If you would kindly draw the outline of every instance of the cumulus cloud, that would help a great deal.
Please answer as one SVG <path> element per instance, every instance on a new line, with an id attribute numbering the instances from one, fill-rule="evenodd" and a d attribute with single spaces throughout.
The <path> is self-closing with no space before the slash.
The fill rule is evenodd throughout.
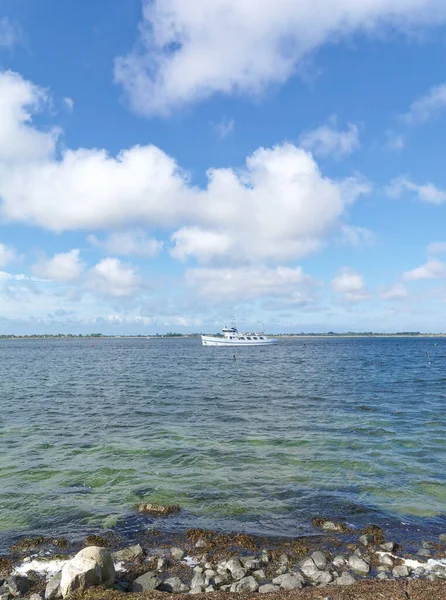
<path id="1" fill-rule="evenodd" d="M 96 293 L 108 296 L 121 297 L 127 297 L 132 295 L 140 289 L 141 285 L 141 279 L 136 273 L 135 269 L 130 265 L 122 263 L 119 259 L 113 258 L 105 258 L 96 265 L 88 272 L 86 282 L 87 288 Z"/>
<path id="2" fill-rule="evenodd" d="M 424 95 L 412 103 L 407 113 L 402 116 L 402 120 L 408 124 L 422 124 L 438 116 L 442 111 L 446 110 L 446 84 L 442 84 L 433 87 Z"/>
<path id="3" fill-rule="evenodd" d="M 393 180 L 387 187 L 386 190 L 387 195 L 392 198 L 398 198 L 404 195 L 405 192 L 411 192 L 419 201 L 437 205 L 443 204 L 446 200 L 446 191 L 438 188 L 430 182 L 420 185 L 414 183 L 408 178 L 403 176 Z"/>
<path id="4" fill-rule="evenodd" d="M 387 26 L 389 31 L 411 29 L 428 24 L 438 24 L 446 19 L 446 9 L 443 0 L 362 0 L 356 3 L 349 0 L 302 0 L 295 2 L 283 0 L 208 0 L 204 4 L 201 0 L 143 0 L 143 20 L 139 27 L 140 35 L 134 51 L 115 60 L 115 80 L 123 86 L 134 110 L 143 115 L 165 114 L 177 107 L 206 98 L 215 93 L 259 94 L 270 84 L 283 83 L 294 73 L 301 60 L 325 43 L 338 41 L 357 32 L 365 31 L 369 34 L 380 34 Z"/>
<path id="5" fill-rule="evenodd" d="M 11 262 L 17 259 L 17 255 L 14 249 L 10 248 L 6 244 L 0 243 L 0 268 L 4 267 Z"/>
<path id="6" fill-rule="evenodd" d="M 56 254 L 50 259 L 44 259 L 40 261 L 32 267 L 33 274 L 45 279 L 56 282 L 71 282 L 80 279 L 84 266 L 80 258 L 80 249 L 74 249 L 68 252 Z"/>
<path id="7" fill-rule="evenodd" d="M 301 267 L 292 268 L 286 267 L 269 268 L 265 267 L 244 267 L 240 268 L 204 268 L 190 269 L 186 271 L 186 281 L 198 294 L 212 300 L 217 303 L 223 301 L 231 301 L 252 300 L 262 297 L 281 297 L 286 296 L 291 299 L 295 296 L 301 300 L 304 294 L 309 296 L 311 291 L 317 283 L 315 279 L 304 273 Z"/>
<path id="8" fill-rule="evenodd" d="M 323 125 L 315 129 L 302 134 L 300 138 L 300 146 L 311 151 L 317 156 L 341 158 L 350 154 L 360 147 L 359 134 L 359 128 L 354 124 L 349 123 L 346 130 L 341 130 L 336 127 L 336 119 L 332 119 L 328 125 Z"/>
<path id="9" fill-rule="evenodd" d="M 331 282 L 333 291 L 342 295 L 345 300 L 354 302 L 364 300 L 369 297 L 364 283 L 363 276 L 351 268 L 342 267 Z"/>
<path id="10" fill-rule="evenodd" d="M 92 245 L 100 248 L 109 254 L 128 256 L 132 255 L 137 256 L 153 258 L 157 256 L 163 247 L 163 243 L 153 238 L 147 236 L 145 232 L 137 230 L 135 231 L 119 232 L 115 232 L 109 235 L 106 239 L 102 240 L 98 239 L 95 235 L 88 236 L 88 240 Z"/>
<path id="11" fill-rule="evenodd" d="M 446 278 L 446 264 L 440 261 L 432 259 L 427 261 L 424 265 L 410 271 L 404 273 L 403 277 L 406 281 L 410 281 L 430 279 L 442 279 Z"/>
<path id="12" fill-rule="evenodd" d="M 40 89 L 15 74 L 0 74 L 0 99 L 2 90 L 6 91 L 8 109 L 0 124 L 0 215 L 6 220 L 36 225 L 55 231 L 143 226 L 174 230 L 172 255 L 182 259 L 193 257 L 204 263 L 225 258 L 240 261 L 291 260 L 320 249 L 330 234 L 339 226 L 347 208 L 362 194 L 369 192 L 369 184 L 356 178 L 336 181 L 323 176 L 311 154 L 291 144 L 259 149 L 247 157 L 244 167 L 236 171 L 228 168 L 210 169 L 207 174 L 207 186 L 202 190 L 191 184 L 188 176 L 171 157 L 155 146 L 138 146 L 122 151 L 114 158 L 102 149 L 63 150 L 59 159 L 55 154 L 55 131 L 41 132 L 31 124 L 32 110 L 45 95 Z M 2 137 L 2 128 L 13 136 Z"/>

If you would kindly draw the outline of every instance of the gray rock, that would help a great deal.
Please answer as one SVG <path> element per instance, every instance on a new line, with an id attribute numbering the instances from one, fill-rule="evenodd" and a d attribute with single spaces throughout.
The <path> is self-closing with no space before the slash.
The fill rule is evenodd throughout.
<path id="1" fill-rule="evenodd" d="M 210 586 L 206 587 L 204 591 L 207 593 L 216 591 L 215 590 L 215 589 L 213 585 L 208 585 Z"/>
<path id="2" fill-rule="evenodd" d="M 260 586 L 258 590 L 259 593 L 268 593 L 280 591 L 280 587 L 276 585 L 270 584 L 266 584 L 261 586 Z"/>
<path id="3" fill-rule="evenodd" d="M 239 592 L 237 593 L 246 592 L 254 592 L 258 590 L 259 586 L 257 582 L 253 576 L 249 576 L 241 579 L 233 584 L 230 589 L 233 592 Z"/>
<path id="4" fill-rule="evenodd" d="M 279 564 L 284 565 L 288 565 L 289 561 L 288 556 L 285 554 L 281 554 L 279 557 L 278 562 Z"/>
<path id="5" fill-rule="evenodd" d="M 428 558 L 432 556 L 432 554 L 430 550 L 426 548 L 420 548 L 417 553 L 419 556 L 426 557 Z"/>
<path id="6" fill-rule="evenodd" d="M 358 547 L 358 549 L 357 547 L 353 554 L 356 556 L 361 557 L 364 555 L 364 551 L 362 549 Z"/>
<path id="7" fill-rule="evenodd" d="M 215 577 L 218 574 L 213 569 L 209 568 L 204 571 L 204 575 L 206 579 L 210 579 Z"/>
<path id="8" fill-rule="evenodd" d="M 420 577 L 424 576 L 426 572 L 425 568 L 421 567 L 417 567 L 413 572 L 413 573 L 416 577 Z"/>
<path id="9" fill-rule="evenodd" d="M 205 577 L 200 573 L 196 573 L 193 578 L 191 582 L 191 588 L 199 587 L 202 588 L 205 586 Z"/>
<path id="10" fill-rule="evenodd" d="M 60 584 L 62 575 L 59 573 L 50 579 L 46 586 L 45 593 L 45 600 L 58 600 L 63 597 L 60 588 Z"/>
<path id="11" fill-rule="evenodd" d="M 78 589 L 81 593 L 91 586 L 102 585 L 106 587 L 113 585 L 115 578 L 115 570 L 113 561 L 109 552 L 105 549 L 101 547 L 89 546 L 77 553 L 74 558 L 70 560 L 63 566 L 60 587 L 63 599 Z"/>
<path id="12" fill-rule="evenodd" d="M 14 596 L 20 595 L 24 595 L 28 592 L 30 587 L 30 583 L 27 577 L 22 576 L 18 575 L 10 575 L 6 580 L 3 585 L 7 592 L 11 593 Z"/>
<path id="13" fill-rule="evenodd" d="M 239 559 L 237 558 L 230 558 L 226 563 L 226 569 L 230 571 L 233 579 L 236 581 L 243 579 L 246 575 L 247 571 L 243 568 Z"/>
<path id="14" fill-rule="evenodd" d="M 320 571 L 317 577 L 314 581 L 321 586 L 326 585 L 332 582 L 333 580 L 333 576 L 330 572 L 326 571 Z"/>
<path id="15" fill-rule="evenodd" d="M 355 579 L 352 575 L 344 571 L 338 579 L 336 579 L 336 584 L 339 585 L 350 585 L 354 584 L 356 580 Z"/>
<path id="16" fill-rule="evenodd" d="M 439 565 L 435 565 L 434 570 L 435 575 L 439 578 L 444 579 L 446 579 L 446 566 L 438 564 Z"/>
<path id="17" fill-rule="evenodd" d="M 170 554 L 173 559 L 178 561 L 182 560 L 185 554 L 184 550 L 183 550 L 180 548 L 174 547 L 170 549 Z"/>
<path id="18" fill-rule="evenodd" d="M 288 573 L 290 574 L 285 574 L 277 577 L 273 579 L 273 584 L 280 586 L 281 589 L 289 590 L 296 589 L 300 589 L 303 587 L 304 581 L 303 577 L 299 574 L 294 574 Z"/>
<path id="19" fill-rule="evenodd" d="M 226 573 L 222 574 L 217 574 L 214 578 L 214 584 L 216 585 L 227 584 L 230 580 L 230 576 Z"/>
<path id="20" fill-rule="evenodd" d="M 331 521 L 326 521 L 321 525 L 322 529 L 330 531 L 341 531 L 340 525 L 335 523 Z"/>
<path id="21" fill-rule="evenodd" d="M 131 592 L 144 592 L 151 591 L 157 588 L 160 583 L 155 571 L 149 571 L 137 578 L 132 584 L 131 588 Z"/>
<path id="22" fill-rule="evenodd" d="M 380 548 L 381 549 L 387 552 L 391 552 L 395 551 L 396 547 L 397 547 L 396 543 L 391 541 L 392 542 L 387 542 L 381 545 Z"/>
<path id="23" fill-rule="evenodd" d="M 189 592 L 189 594 L 199 594 L 203 591 L 201 587 L 193 587 Z"/>
<path id="24" fill-rule="evenodd" d="M 347 561 L 345 557 L 341 555 L 336 555 L 338 556 L 335 556 L 332 562 L 335 567 L 339 568 L 345 566 L 347 563 Z"/>
<path id="25" fill-rule="evenodd" d="M 13 596 L 8 592 L 3 591 L 3 585 L 0 589 L 0 600 L 9 600 L 13 598 Z"/>
<path id="26" fill-rule="evenodd" d="M 355 572 L 359 574 L 368 574 L 370 570 L 370 565 L 364 560 L 356 555 L 351 555 L 348 560 L 349 567 Z"/>
<path id="27" fill-rule="evenodd" d="M 327 565 L 327 560 L 325 554 L 320 551 L 315 551 L 311 556 L 312 559 L 316 566 L 320 569 L 324 569 Z"/>
<path id="28" fill-rule="evenodd" d="M 221 586 L 221 591 L 228 592 L 230 591 L 232 586 L 231 584 L 229 584 Z"/>
<path id="29" fill-rule="evenodd" d="M 446 543 L 446 533 L 443 533 L 439 535 L 439 541 L 442 543 Z"/>
<path id="30" fill-rule="evenodd" d="M 396 565 L 392 570 L 392 572 L 393 576 L 398 578 L 401 577 L 408 577 L 410 572 L 408 567 L 405 565 Z"/>
<path id="31" fill-rule="evenodd" d="M 260 580 L 262 580 L 266 579 L 266 575 L 263 569 L 260 569 L 253 572 L 253 576 Z"/>
<path id="32" fill-rule="evenodd" d="M 432 581 L 437 581 L 438 579 L 437 575 L 434 573 L 429 573 L 426 578 L 427 580 Z"/>
<path id="33" fill-rule="evenodd" d="M 168 566 L 168 561 L 164 558 L 160 557 L 157 561 L 157 571 L 161 572 L 167 570 Z"/>
<path id="34" fill-rule="evenodd" d="M 112 558 L 114 562 L 129 562 L 140 559 L 144 557 L 144 552 L 141 546 L 138 544 L 120 550 L 111 554 Z"/>
<path id="35" fill-rule="evenodd" d="M 60 586 L 62 597 L 65 598 L 74 592 L 78 590 L 82 593 L 88 588 L 102 584 L 102 571 L 100 566 L 93 558 L 85 557 L 76 555 L 73 559 L 67 562 L 62 569 L 62 576 Z"/>
<path id="36" fill-rule="evenodd" d="M 387 565 L 379 565 L 376 570 L 379 572 L 387 572 L 391 570 L 391 567 Z"/>
<path id="37" fill-rule="evenodd" d="M 198 540 L 195 545 L 196 548 L 202 548 L 207 546 L 207 545 L 206 541 L 202 538 Z"/>
<path id="38" fill-rule="evenodd" d="M 359 539 L 360 543 L 365 546 L 369 546 L 370 540 L 369 541 L 369 536 L 365 535 L 361 535 Z"/>
<path id="39" fill-rule="evenodd" d="M 307 558 L 305 559 L 299 563 L 299 567 L 305 576 L 311 578 L 313 574 L 317 572 L 318 570 L 312 558 Z"/>
<path id="40" fill-rule="evenodd" d="M 189 587 L 183 583 L 179 577 L 172 577 L 167 579 L 156 587 L 160 591 L 174 593 L 184 593 L 189 592 Z"/>
<path id="41" fill-rule="evenodd" d="M 376 579 L 381 580 L 388 580 L 389 578 L 389 576 L 384 572 L 379 572 L 377 576 L 376 575 Z"/>
<path id="42" fill-rule="evenodd" d="M 393 567 L 394 561 L 394 560 L 390 555 L 386 554 L 383 554 L 385 555 L 380 556 L 379 561 L 381 565 L 390 566 L 388 567 Z"/>
<path id="43" fill-rule="evenodd" d="M 37 593 L 34 593 L 29 596 L 29 600 L 42 600 L 42 596 L 41 595 Z"/>
<path id="44" fill-rule="evenodd" d="M 195 566 L 193 569 L 194 572 L 197 573 L 203 573 L 204 571 L 204 569 L 203 568 L 199 566 Z"/>
<path id="45" fill-rule="evenodd" d="M 286 565 L 282 565 L 275 571 L 275 575 L 278 576 L 285 574 L 287 572 L 288 568 Z"/>
<path id="46" fill-rule="evenodd" d="M 429 541 L 422 541 L 422 548 L 427 549 L 429 549 L 433 547 L 433 543 Z"/>
<path id="47" fill-rule="evenodd" d="M 243 562 L 243 566 L 248 570 L 258 570 L 261 566 L 261 561 L 257 559 L 253 558 L 247 558 L 242 561 Z"/>
<path id="48" fill-rule="evenodd" d="M 270 560 L 269 554 L 267 550 L 264 549 L 263 551 L 262 549 L 261 560 L 263 564 L 268 564 Z"/>

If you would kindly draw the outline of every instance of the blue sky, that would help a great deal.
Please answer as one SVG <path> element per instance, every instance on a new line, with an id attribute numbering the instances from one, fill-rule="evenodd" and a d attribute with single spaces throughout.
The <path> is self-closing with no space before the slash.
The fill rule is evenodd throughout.
<path id="1" fill-rule="evenodd" d="M 0 0 L 0 333 L 151 333 L 169 331 L 215 331 L 231 319 L 250 329 L 261 321 L 269 331 L 446 331 L 446 175 L 444 167 L 444 143 L 446 131 L 446 5 L 440 0 L 340 0 L 334 9 L 330 0 L 304 0 L 292 4 L 284 0 L 110 0 L 103 2 Z"/>

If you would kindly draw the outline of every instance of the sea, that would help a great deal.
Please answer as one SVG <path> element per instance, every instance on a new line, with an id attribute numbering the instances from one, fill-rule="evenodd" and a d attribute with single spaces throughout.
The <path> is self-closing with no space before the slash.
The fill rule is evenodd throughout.
<path id="1" fill-rule="evenodd" d="M 446 338 L 315 338 L 283 338 L 277 346 L 241 348 L 202 347 L 198 338 L 17 339 L 0 341 L 0 553 L 19 537 L 62 536 L 74 540 L 91 533 L 117 532 L 129 539 L 150 528 L 180 533 L 191 527 L 283 537 L 315 535 L 312 518 L 319 517 L 343 521 L 358 529 L 371 523 L 384 527 L 397 538 L 405 535 L 424 539 L 446 531 Z M 136 507 L 143 502 L 180 505 L 181 512 L 163 520 L 138 513 Z"/>

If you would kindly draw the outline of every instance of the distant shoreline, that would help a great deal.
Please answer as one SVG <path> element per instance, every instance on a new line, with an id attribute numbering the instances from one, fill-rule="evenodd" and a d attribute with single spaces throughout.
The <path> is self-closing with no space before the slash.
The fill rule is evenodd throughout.
<path id="1" fill-rule="evenodd" d="M 0 335 L 0 341 L 17 340 L 42 340 L 46 339 L 57 340 L 90 340 L 113 339 L 182 339 L 200 338 L 201 334 L 179 334 L 171 335 L 167 334 L 143 335 L 73 335 L 69 334 L 51 335 L 23 335 L 23 336 L 11 334 L 12 335 Z M 333 338 L 337 339 L 342 338 L 399 338 L 446 338 L 446 333 L 357 333 L 305 333 L 297 334 L 289 333 L 285 334 L 269 333 L 265 335 L 274 335 L 274 337 L 282 339 L 312 339 L 316 338 L 327 339 Z"/>

